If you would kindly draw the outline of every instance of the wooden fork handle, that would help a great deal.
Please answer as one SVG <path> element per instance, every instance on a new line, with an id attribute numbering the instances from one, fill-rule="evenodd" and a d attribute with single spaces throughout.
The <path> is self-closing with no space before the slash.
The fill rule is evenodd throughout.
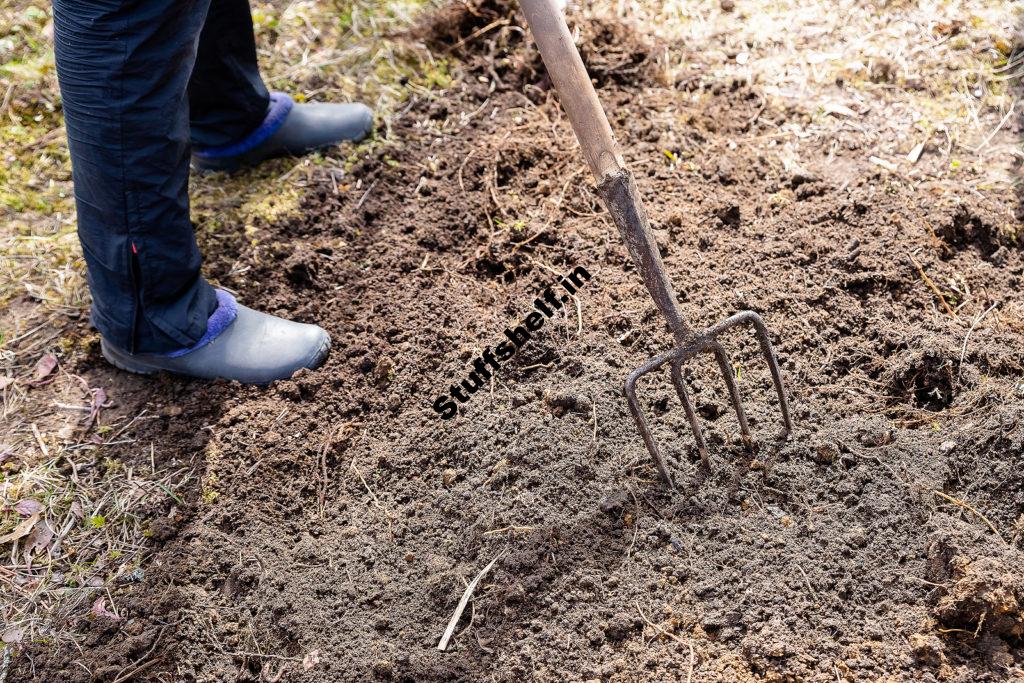
<path id="1" fill-rule="evenodd" d="M 549 75 L 558 93 L 561 104 L 570 121 L 588 164 L 599 184 L 608 176 L 626 168 L 606 115 L 570 33 L 562 13 L 554 0 L 519 0 Z"/>

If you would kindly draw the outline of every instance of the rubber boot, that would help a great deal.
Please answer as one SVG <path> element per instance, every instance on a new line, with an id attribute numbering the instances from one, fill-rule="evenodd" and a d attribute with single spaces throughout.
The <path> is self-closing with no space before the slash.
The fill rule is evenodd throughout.
<path id="1" fill-rule="evenodd" d="M 286 93 L 271 93 L 271 104 L 264 122 L 244 139 L 235 143 L 216 148 L 193 148 L 192 164 L 199 171 L 233 171 L 246 166 L 254 165 L 268 158 L 289 155 L 300 155 L 347 141 L 355 142 L 364 139 L 373 129 L 373 113 L 366 105 L 355 103 L 295 103 Z"/>
<path id="2" fill-rule="evenodd" d="M 130 354 L 101 339 L 101 352 L 107 360 L 120 369 L 139 374 L 151 374 L 161 371 L 198 378 L 235 380 L 242 383 L 262 385 L 290 377 L 301 368 L 315 369 L 327 359 L 331 337 L 319 326 L 294 322 L 256 311 L 236 303 L 222 291 L 217 291 L 221 304 L 210 320 L 207 335 L 192 347 L 168 354 Z M 217 317 L 222 314 L 227 317 L 218 323 Z"/>

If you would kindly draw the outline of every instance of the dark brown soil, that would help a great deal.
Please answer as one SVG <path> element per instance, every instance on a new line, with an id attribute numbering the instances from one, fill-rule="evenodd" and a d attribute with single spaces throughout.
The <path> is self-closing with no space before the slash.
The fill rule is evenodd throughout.
<path id="1" fill-rule="evenodd" d="M 778 440 L 779 412 L 753 339 L 739 333 L 729 341 L 760 448 L 746 451 L 710 358 L 691 363 L 688 376 L 712 449 L 711 470 L 703 472 L 667 376 L 644 382 L 640 393 L 681 489 L 672 493 L 658 479 L 620 394 L 627 371 L 668 348 L 671 340 L 595 195 L 571 132 L 522 34 L 503 28 L 460 46 L 466 77 L 437 99 L 418 99 L 394 122 L 392 140 L 352 170 L 362 184 L 337 193 L 328 179 L 308 195 L 303 219 L 261 227 L 260 246 L 210 263 L 211 271 L 250 305 L 326 326 L 336 343 L 326 367 L 264 390 L 163 378 L 150 386 L 148 434 L 163 461 L 198 462 L 202 476 L 183 509 L 153 511 L 158 548 L 141 582 L 115 587 L 122 623 L 84 621 L 86 648 L 35 652 L 34 682 L 108 680 L 151 661 L 133 680 L 158 681 L 648 681 L 1004 681 L 1020 677 L 1024 662 L 1024 543 L 1022 251 L 997 229 L 1013 196 L 940 193 L 872 166 L 853 135 L 828 160 L 829 140 L 803 169 L 784 169 L 774 144 L 793 111 L 764 108 L 757 88 L 703 77 L 663 83 L 645 57 L 650 48 L 621 26 L 587 27 L 596 45 L 587 56 L 654 223 L 687 319 L 704 326 L 747 307 L 762 312 L 774 335 L 798 424 L 788 441 Z M 568 315 L 551 322 L 454 421 L 439 420 L 430 403 L 469 370 L 468 362 L 527 313 L 537 290 L 578 265 L 594 274 Z M 446 653 L 435 647 L 467 583 L 495 557 Z M 452 45 L 495 19 L 487 14 L 445 21 L 432 38 Z M 947 314 L 913 261 L 949 296 Z M 83 373 L 106 372 L 95 354 L 80 361 Z M 252 269 L 243 276 L 227 274 L 236 256 Z"/>

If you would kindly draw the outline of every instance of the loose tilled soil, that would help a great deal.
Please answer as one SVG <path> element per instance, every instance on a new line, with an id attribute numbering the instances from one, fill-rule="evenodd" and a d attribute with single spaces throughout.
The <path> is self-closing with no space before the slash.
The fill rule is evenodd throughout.
<path id="1" fill-rule="evenodd" d="M 703 326 L 745 307 L 762 312 L 774 334 L 798 425 L 789 441 L 778 440 L 779 412 L 753 339 L 739 332 L 729 341 L 760 449 L 746 452 L 710 359 L 691 363 L 689 377 L 712 450 L 712 468 L 703 472 L 667 376 L 645 381 L 640 394 L 680 486 L 674 494 L 659 482 L 620 393 L 627 371 L 668 347 L 670 338 L 594 193 L 574 139 L 517 17 L 495 5 L 435 16 L 418 37 L 465 60 L 465 79 L 435 99 L 417 98 L 393 123 L 390 138 L 336 187 L 327 177 L 306 201 L 302 218 L 261 226 L 258 249 L 226 238 L 207 267 L 248 304 L 326 326 L 336 343 L 326 367 L 265 389 L 124 377 L 104 367 L 97 352 L 79 360 L 79 371 L 103 376 L 120 408 L 145 406 L 152 417 L 138 442 L 154 441 L 157 463 L 196 462 L 203 481 L 151 515 L 157 551 L 140 582 L 119 584 L 113 596 L 124 619 L 83 618 L 84 650 L 38 648 L 17 681 L 110 681 L 144 663 L 132 680 L 217 681 L 693 680 L 708 681 L 1013 680 L 1024 663 L 1022 352 L 1022 251 L 995 227 L 1013 196 L 945 195 L 927 183 L 913 185 L 868 162 L 862 137 L 804 152 L 804 168 L 785 169 L 771 144 L 781 124 L 806 114 L 767 106 L 756 87 L 704 78 L 702 70 L 668 83 L 650 56 L 655 47 L 613 22 L 585 25 L 586 58 L 642 191 L 688 319 Z M 594 274 L 573 309 L 547 326 L 454 421 L 439 420 L 430 402 L 468 372 L 468 361 L 527 313 L 538 289 L 578 265 Z M 446 653 L 435 647 L 466 585 L 494 557 Z M 972 293 L 955 320 L 941 305 L 913 262 L 944 289 L 955 275 Z M 513 25 L 460 45 L 462 39 L 506 16 Z M 1001 302 L 965 341 L 970 324 L 995 302 Z M 919 164 L 949 163 L 933 154 Z"/>

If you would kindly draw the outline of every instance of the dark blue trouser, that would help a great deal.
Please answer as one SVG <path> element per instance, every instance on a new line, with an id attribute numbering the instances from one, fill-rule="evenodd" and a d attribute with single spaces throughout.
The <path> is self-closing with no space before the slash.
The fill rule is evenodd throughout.
<path id="1" fill-rule="evenodd" d="M 201 338 L 217 302 L 213 288 L 200 276 L 200 257 L 189 216 L 188 184 L 190 145 L 219 146 L 243 138 L 263 121 L 270 99 L 258 71 L 248 0 L 53 0 L 56 62 L 72 165 L 78 224 L 93 301 L 92 321 L 107 341 L 132 353 L 169 351 L 192 345 Z"/>

